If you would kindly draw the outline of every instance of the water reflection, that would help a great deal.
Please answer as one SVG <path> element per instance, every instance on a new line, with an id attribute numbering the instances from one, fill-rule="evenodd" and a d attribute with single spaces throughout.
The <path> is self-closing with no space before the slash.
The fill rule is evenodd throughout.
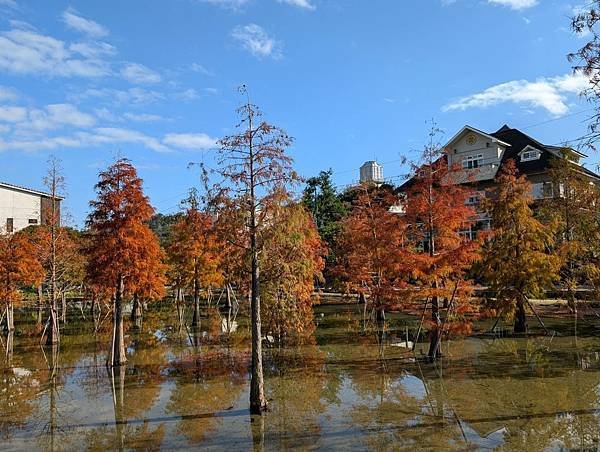
<path id="1" fill-rule="evenodd" d="M 18 332 L 2 338 L 2 357 L 0 375 L 0 449 L 90 450 L 182 448 L 189 447 L 267 450 L 333 448 L 386 450 L 408 448 L 455 450 L 486 448 L 541 450 L 547 449 L 596 448 L 600 445 L 600 344 L 594 323 L 579 322 L 577 341 L 574 337 L 572 319 L 545 322 L 557 335 L 522 339 L 477 337 L 444 343 L 444 359 L 434 364 L 419 360 L 419 343 L 415 356 L 406 348 L 390 346 L 391 339 L 402 336 L 407 319 L 391 315 L 387 337 L 360 332 L 360 311 L 354 306 L 322 306 L 317 309 L 318 328 L 312 345 L 272 348 L 265 350 L 266 391 L 271 410 L 263 417 L 250 417 L 247 409 L 248 389 L 248 356 L 246 327 L 241 319 L 240 328 L 221 344 L 209 321 L 202 322 L 210 331 L 182 332 L 177 312 L 151 308 L 140 325 L 127 331 L 128 366 L 108 371 L 104 365 L 107 336 L 100 327 L 96 335 L 93 318 L 67 324 L 59 348 L 41 348 L 37 335 Z"/>

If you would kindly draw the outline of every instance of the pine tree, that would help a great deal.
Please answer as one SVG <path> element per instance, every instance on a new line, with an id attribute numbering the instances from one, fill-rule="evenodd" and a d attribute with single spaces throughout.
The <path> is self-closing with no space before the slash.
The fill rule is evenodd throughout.
<path id="1" fill-rule="evenodd" d="M 481 272 L 497 295 L 497 306 L 503 313 L 515 313 L 514 331 L 518 333 L 528 332 L 526 313 L 527 297 L 539 294 L 550 287 L 556 279 L 560 264 L 559 258 L 551 253 L 551 248 L 554 244 L 552 228 L 545 225 L 535 217 L 530 206 L 532 200 L 531 185 L 523 175 L 519 176 L 514 161 L 509 159 L 504 165 L 496 181 L 496 187 L 488 206 L 492 224 L 492 232 L 482 250 Z"/>
<path id="2" fill-rule="evenodd" d="M 327 171 L 321 171 L 318 176 L 309 178 L 306 182 L 306 186 L 303 192 L 302 202 L 307 209 L 312 215 L 320 236 L 327 244 L 329 251 L 327 257 L 327 261 L 328 267 L 333 265 L 335 261 L 335 241 L 341 229 L 341 221 L 349 213 L 346 205 L 338 194 L 334 185 L 331 179 L 332 175 L 332 170 Z M 326 275 L 328 280 L 330 275 Z"/>

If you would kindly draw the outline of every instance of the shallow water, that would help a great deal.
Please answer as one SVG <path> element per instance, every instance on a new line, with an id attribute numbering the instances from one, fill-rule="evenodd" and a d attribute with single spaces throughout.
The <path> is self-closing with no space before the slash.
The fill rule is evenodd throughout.
<path id="1" fill-rule="evenodd" d="M 66 326 L 59 350 L 40 347 L 38 336 L 24 334 L 31 330 L 30 316 L 19 319 L 12 356 L 2 357 L 0 379 L 0 450 L 24 449 L 91 450 L 182 448 L 245 450 L 330 449 L 452 449 L 553 450 L 600 447 L 600 320 L 581 322 L 575 336 L 572 319 L 546 321 L 555 334 L 551 337 L 517 338 L 472 337 L 443 343 L 444 358 L 436 364 L 422 362 L 404 348 L 390 345 L 404 337 L 405 325 L 414 326 L 414 318 L 391 316 L 391 330 L 381 344 L 376 334 L 360 335 L 359 306 L 317 306 L 315 344 L 296 347 L 266 349 L 265 353 L 266 390 L 271 410 L 262 417 L 249 416 L 247 358 L 243 338 L 233 339 L 229 346 L 191 343 L 189 335 L 177 332 L 175 312 L 167 306 L 151 310 L 139 331 L 128 330 L 128 364 L 122 372 L 109 373 L 104 365 L 107 334 L 91 335 L 92 323 L 74 320 Z M 178 368 L 172 362 L 191 356 L 199 357 Z M 416 357 L 427 350 L 425 343 L 417 345 Z"/>

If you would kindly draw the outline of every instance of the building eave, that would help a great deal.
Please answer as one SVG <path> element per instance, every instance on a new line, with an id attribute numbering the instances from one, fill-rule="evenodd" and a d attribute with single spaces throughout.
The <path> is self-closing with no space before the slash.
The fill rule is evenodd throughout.
<path id="1" fill-rule="evenodd" d="M 511 145 L 489 134 L 471 126 L 465 125 L 461 130 L 450 139 L 444 147 L 444 148 L 448 148 L 455 141 L 466 131 L 468 131 L 484 136 L 492 141 L 507 147 Z"/>
<path id="2" fill-rule="evenodd" d="M 12 190 L 21 192 L 35 195 L 51 199 L 53 198 L 60 201 L 64 200 L 64 197 L 57 195 L 53 197 L 52 194 L 45 192 L 9 183 L 0 181 L 0 188 L 6 188 Z"/>

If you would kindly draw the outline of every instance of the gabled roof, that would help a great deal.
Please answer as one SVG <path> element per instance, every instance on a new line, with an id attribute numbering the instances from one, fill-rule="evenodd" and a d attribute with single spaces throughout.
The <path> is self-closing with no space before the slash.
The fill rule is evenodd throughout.
<path id="1" fill-rule="evenodd" d="M 467 130 L 484 136 L 506 147 L 501 158 L 500 166 L 504 165 L 507 160 L 511 159 L 515 161 L 519 173 L 529 175 L 547 172 L 550 167 L 550 161 L 554 158 L 561 158 L 561 151 L 565 148 L 552 145 L 545 145 L 517 129 L 505 125 L 495 132 L 489 134 L 467 125 L 448 142 L 447 147 Z M 531 147 L 538 150 L 542 153 L 538 159 L 521 162 L 519 155 L 526 147 Z M 573 163 L 577 170 L 591 179 L 600 182 L 600 176 L 594 172 L 577 163 Z M 414 178 L 412 177 L 407 180 L 399 187 L 399 191 L 405 191 L 414 184 Z M 586 157 L 586 155 L 573 149 L 569 149 L 576 155 L 580 157 Z M 447 158 L 445 155 L 440 158 Z"/>
<path id="2" fill-rule="evenodd" d="M 52 194 L 45 192 L 27 188 L 25 187 L 0 181 L 0 188 L 5 188 L 30 194 L 41 196 L 47 198 L 52 198 Z M 64 199 L 64 197 L 56 195 L 55 198 L 60 201 Z"/>
<path id="3" fill-rule="evenodd" d="M 489 139 L 493 142 L 497 142 L 505 146 L 509 146 L 509 143 L 504 142 L 496 137 L 492 134 L 486 133 L 480 130 L 468 125 L 466 125 L 456 134 L 449 140 L 445 147 L 449 147 L 451 143 L 458 139 L 465 131 L 469 131 L 483 136 Z"/>
<path id="4" fill-rule="evenodd" d="M 550 167 L 550 163 L 551 159 L 560 156 L 559 152 L 562 148 L 555 146 L 549 146 L 545 145 L 517 129 L 511 128 L 507 125 L 505 125 L 497 131 L 491 134 L 489 134 L 509 144 L 503 155 L 501 164 L 504 164 L 507 160 L 512 159 L 515 161 L 518 171 L 523 174 L 533 174 L 547 171 Z M 542 151 L 539 159 L 522 162 L 519 156 L 520 152 L 529 146 Z M 589 177 L 600 180 L 599 175 L 581 165 L 577 165 L 577 168 L 583 173 Z M 583 153 L 573 150 L 577 155 L 586 156 Z"/>
<path id="5" fill-rule="evenodd" d="M 561 151 L 565 149 L 565 147 L 559 146 L 549 145 L 545 145 L 546 148 L 551 151 L 556 151 L 554 152 L 558 155 Z M 589 156 L 577 150 L 572 148 L 568 148 L 571 152 L 579 157 L 580 157 L 584 158 Z"/>

